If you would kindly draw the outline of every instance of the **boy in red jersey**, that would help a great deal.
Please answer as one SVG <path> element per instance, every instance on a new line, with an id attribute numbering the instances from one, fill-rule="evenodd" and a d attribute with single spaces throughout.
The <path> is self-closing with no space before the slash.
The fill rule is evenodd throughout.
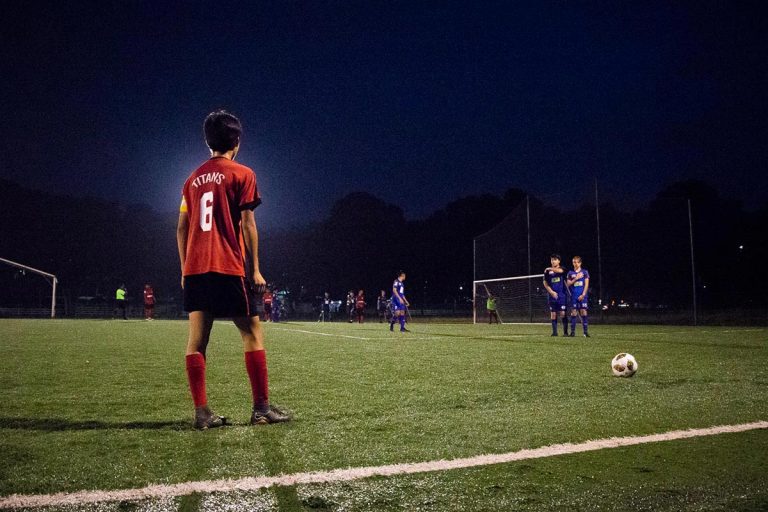
<path id="1" fill-rule="evenodd" d="M 272 313 L 273 295 L 270 289 L 266 289 L 265 293 L 263 295 L 263 310 L 264 308 L 263 317 L 264 321 L 267 322 L 271 320 Z"/>
<path id="2" fill-rule="evenodd" d="M 365 298 L 364 294 L 364 290 L 360 289 L 358 293 L 355 300 L 355 311 L 357 318 L 359 324 L 363 323 L 365 306 L 366 306 Z"/>
<path id="3" fill-rule="evenodd" d="M 153 289 L 150 284 L 146 284 L 143 292 L 144 304 L 145 319 L 149 321 L 149 320 L 153 320 L 154 307 L 155 303 L 155 298 Z"/>
<path id="4" fill-rule="evenodd" d="M 205 375 L 206 365 L 205 353 L 214 319 L 218 317 L 232 318 L 243 339 L 245 362 L 253 397 L 253 407 L 250 424 L 264 424 L 288 421 L 289 417 L 269 404 L 267 368 L 262 331 L 259 323 L 257 294 L 264 293 L 266 283 L 259 270 L 258 237 L 253 211 L 261 202 L 254 173 L 250 168 L 234 162 L 240 146 L 241 124 L 233 114 L 220 110 L 207 115 L 204 124 L 205 139 L 212 156 L 189 176 L 184 186 L 177 231 L 177 242 L 181 263 L 185 310 L 189 312 L 189 334 L 186 352 L 187 375 L 195 409 L 194 428 L 205 429 L 225 425 L 226 419 L 213 413 L 207 403 Z"/>

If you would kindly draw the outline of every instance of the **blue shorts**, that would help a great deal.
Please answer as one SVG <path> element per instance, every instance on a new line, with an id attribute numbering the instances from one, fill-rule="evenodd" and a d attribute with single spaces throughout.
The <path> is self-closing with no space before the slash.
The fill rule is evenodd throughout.
<path id="1" fill-rule="evenodd" d="M 583 301 L 579 301 L 577 296 L 573 296 L 571 302 L 571 306 L 570 304 L 571 309 L 588 309 L 588 296 L 584 297 Z"/>
<path id="2" fill-rule="evenodd" d="M 391 302 L 391 309 L 394 311 L 406 310 L 406 307 L 404 304 L 393 298 Z"/>
<path id="3" fill-rule="evenodd" d="M 549 303 L 548 301 L 550 312 L 566 311 L 566 298 L 565 294 L 558 294 L 557 300 L 550 295 L 549 298 Z"/>

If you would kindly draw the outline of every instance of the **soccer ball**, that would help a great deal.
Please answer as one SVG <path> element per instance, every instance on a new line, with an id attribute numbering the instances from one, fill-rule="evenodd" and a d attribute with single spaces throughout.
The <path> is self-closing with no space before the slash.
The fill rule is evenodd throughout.
<path id="1" fill-rule="evenodd" d="M 611 363 L 611 368 L 614 376 L 621 377 L 630 377 L 634 375 L 638 368 L 637 362 L 631 354 L 625 353 L 620 353 L 614 357 Z"/>

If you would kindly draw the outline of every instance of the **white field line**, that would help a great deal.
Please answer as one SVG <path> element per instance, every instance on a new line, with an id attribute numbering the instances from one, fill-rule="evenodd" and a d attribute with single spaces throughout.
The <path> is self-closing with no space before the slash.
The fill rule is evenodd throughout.
<path id="1" fill-rule="evenodd" d="M 346 335 L 331 333 L 327 333 L 297 329 L 292 329 L 272 327 L 271 329 L 281 331 L 294 332 L 323 336 L 338 337 L 355 339 L 364 340 L 369 340 L 372 338 L 366 337 L 354 336 L 350 335 Z"/>
<path id="2" fill-rule="evenodd" d="M 118 490 L 97 490 L 39 495 L 12 495 L 0 498 L 0 508 L 16 508 L 76 505 L 112 501 L 131 501 L 164 498 L 200 493 L 251 491 L 276 486 L 292 486 L 302 484 L 315 484 L 357 480 L 377 476 L 389 476 L 460 469 L 600 450 L 605 449 L 731 433 L 736 433 L 768 428 L 768 420 L 751 423 L 672 431 L 656 434 L 595 440 L 574 444 L 566 443 L 500 454 L 491 454 L 459 459 L 421 462 L 298 473 L 286 475 L 200 481 L 163 485 L 152 485 L 141 488 Z"/>

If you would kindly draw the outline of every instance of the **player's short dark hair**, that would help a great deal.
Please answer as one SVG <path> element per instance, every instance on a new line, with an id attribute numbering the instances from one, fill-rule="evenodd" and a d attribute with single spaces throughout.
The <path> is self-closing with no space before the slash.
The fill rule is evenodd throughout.
<path id="1" fill-rule="evenodd" d="M 562 261 L 560 254 L 554 253 L 549 257 L 552 259 L 557 259 Z"/>
<path id="2" fill-rule="evenodd" d="M 407 273 L 403 270 L 400 270 L 397 275 L 398 278 L 400 276 L 405 274 Z"/>
<path id="3" fill-rule="evenodd" d="M 234 149 L 239 143 L 242 132 L 242 127 L 238 118 L 232 114 L 224 110 L 219 110 L 209 113 L 204 122 L 204 133 L 206 143 L 211 150 L 219 152 L 225 152 Z"/>
<path id="4" fill-rule="evenodd" d="M 571 259 L 577 260 L 581 262 L 582 260 L 581 256 L 576 255 Z"/>

